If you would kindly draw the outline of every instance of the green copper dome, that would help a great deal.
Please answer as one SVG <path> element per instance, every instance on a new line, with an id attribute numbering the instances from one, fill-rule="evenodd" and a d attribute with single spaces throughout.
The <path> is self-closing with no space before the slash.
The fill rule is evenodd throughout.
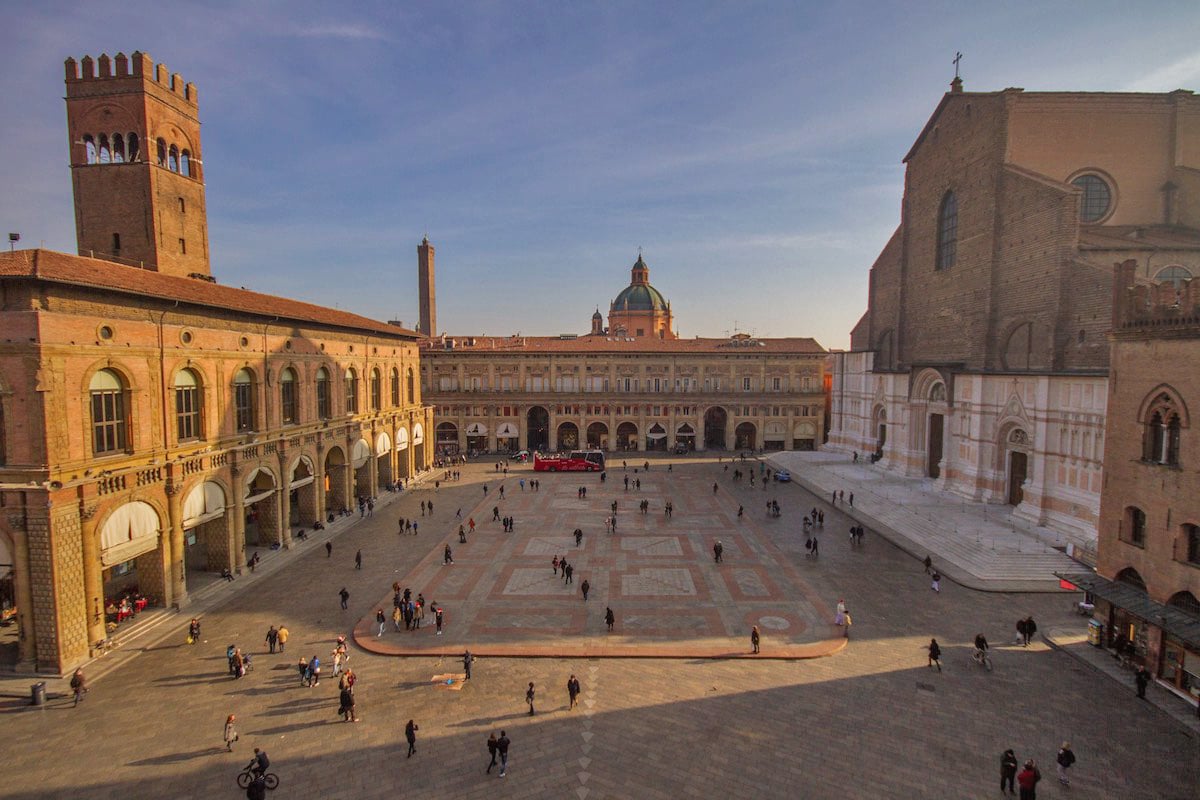
<path id="1" fill-rule="evenodd" d="M 631 284 L 620 292 L 612 304 L 612 310 L 617 311 L 653 311 L 664 310 L 668 309 L 668 304 L 659 291 L 648 283 L 648 268 L 640 255 L 637 261 L 633 266 Z"/>

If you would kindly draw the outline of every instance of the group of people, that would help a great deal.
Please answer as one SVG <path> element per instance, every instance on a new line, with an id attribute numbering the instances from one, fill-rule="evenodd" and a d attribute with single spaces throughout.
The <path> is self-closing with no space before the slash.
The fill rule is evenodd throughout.
<path id="1" fill-rule="evenodd" d="M 1000 787 L 1002 793 L 1006 791 L 1010 794 L 1018 794 L 1014 789 L 1014 781 L 1019 792 L 1020 800 L 1036 800 L 1036 787 L 1042 776 L 1035 760 L 1031 758 L 1025 761 L 1022 769 L 1018 770 L 1019 761 L 1012 749 L 1006 749 L 1001 757 L 1001 780 Z M 1069 771 L 1076 759 L 1069 742 L 1064 740 L 1056 756 L 1056 766 L 1059 783 L 1065 786 L 1070 786 Z"/>

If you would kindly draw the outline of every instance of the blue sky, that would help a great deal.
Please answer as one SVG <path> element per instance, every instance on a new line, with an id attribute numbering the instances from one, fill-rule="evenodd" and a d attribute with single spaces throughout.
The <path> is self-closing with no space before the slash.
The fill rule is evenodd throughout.
<path id="1" fill-rule="evenodd" d="M 736 328 L 762 336 L 812 336 L 827 347 L 848 347 L 850 329 L 865 309 L 868 268 L 899 220 L 904 155 L 953 77 L 952 57 L 960 49 L 967 90 L 1200 90 L 1200 4 L 1192 2 L 941 2 L 641 3 L 157 2 L 152 5 L 3 1 L 0 64 L 7 157 L 0 161 L 0 227 L 22 233 L 22 245 L 75 251 L 62 77 L 64 58 L 142 50 L 199 86 L 212 270 L 220 282 L 416 324 L 416 246 L 426 232 L 437 249 L 438 328 L 449 332 L 483 334 L 584 332 L 597 305 L 605 313 L 642 247 L 655 286 L 671 301 L 681 336 L 722 336 Z"/>

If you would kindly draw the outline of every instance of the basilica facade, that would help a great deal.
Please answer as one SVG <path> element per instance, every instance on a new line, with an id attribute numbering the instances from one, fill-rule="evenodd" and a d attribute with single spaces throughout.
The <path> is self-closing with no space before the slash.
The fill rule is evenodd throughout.
<path id="1" fill-rule="evenodd" d="M 435 447 L 439 453 L 550 451 L 590 448 L 616 452 L 661 451 L 680 452 L 815 449 L 823 432 L 825 350 L 811 338 L 755 338 L 744 333 L 725 338 L 678 338 L 669 302 L 649 282 L 649 269 L 640 255 L 631 269 L 630 284 L 609 304 L 608 326 L 597 310 L 588 333 L 553 336 L 439 336 L 421 342 L 422 395 L 436 410 Z"/>
<path id="2" fill-rule="evenodd" d="M 867 311 L 852 331 L 851 351 L 833 357 L 830 448 L 869 456 L 882 469 L 927 479 L 939 490 L 980 502 L 1012 505 L 1017 517 L 1061 531 L 1075 556 L 1095 564 L 1108 392 L 1113 264 L 1133 261 L 1136 279 L 1148 284 L 1185 280 L 1200 271 L 1200 101 L 1190 92 L 1126 93 L 965 92 L 957 78 L 908 152 L 900 223 L 871 268 Z"/>

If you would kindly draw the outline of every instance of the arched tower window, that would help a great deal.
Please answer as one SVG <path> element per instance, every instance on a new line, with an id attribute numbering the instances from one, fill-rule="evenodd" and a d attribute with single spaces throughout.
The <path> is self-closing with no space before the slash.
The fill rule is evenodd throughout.
<path id="1" fill-rule="evenodd" d="M 358 394 L 358 378 L 356 372 L 353 368 L 348 368 L 345 373 L 344 377 L 345 399 L 345 412 L 348 414 L 357 413 L 359 409 Z"/>
<path id="2" fill-rule="evenodd" d="M 176 374 L 174 383 L 177 437 L 180 442 L 202 439 L 202 401 L 200 381 L 193 370 L 183 369 Z"/>
<path id="3" fill-rule="evenodd" d="M 938 214 L 937 237 L 936 270 L 943 270 L 953 267 L 956 261 L 957 229 L 958 224 L 957 215 L 957 201 L 953 191 L 947 191 L 942 200 Z"/>
<path id="4" fill-rule="evenodd" d="M 282 370 L 280 380 L 281 417 L 283 424 L 294 424 L 298 422 L 298 387 L 295 371 L 289 367 Z"/>
<path id="5" fill-rule="evenodd" d="M 400 380 L 399 371 L 395 368 L 391 369 L 390 384 L 390 399 L 392 407 L 398 407 L 401 405 L 400 398 Z"/>
<path id="6" fill-rule="evenodd" d="M 105 134 L 101 134 L 99 140 L 99 163 L 104 164 L 111 163 L 112 159 L 110 146 L 108 136 Z"/>
<path id="7" fill-rule="evenodd" d="M 157 149 L 157 164 L 161 167 L 167 167 L 167 148 L 165 140 L 161 138 L 159 138 L 156 143 Z"/>
<path id="8" fill-rule="evenodd" d="M 1143 459 L 1149 462 L 1171 466 L 1179 466 L 1179 457 L 1181 420 L 1179 410 L 1170 395 L 1164 392 L 1156 397 L 1150 407 L 1144 420 Z"/>
<path id="9" fill-rule="evenodd" d="M 86 163 L 90 165 L 98 163 L 98 153 L 93 135 L 88 134 L 83 136 L 82 142 L 85 148 L 85 157 Z"/>
<path id="10" fill-rule="evenodd" d="M 114 133 L 112 140 L 112 159 L 114 163 L 124 163 L 126 159 L 125 148 L 125 140 L 121 133 Z"/>
<path id="11" fill-rule="evenodd" d="M 1155 282 L 1160 284 L 1167 283 L 1171 283 L 1177 290 L 1181 288 L 1183 282 L 1193 279 L 1192 273 L 1183 266 L 1174 265 L 1165 268 L 1159 271 L 1154 278 Z"/>
<path id="12" fill-rule="evenodd" d="M 180 173 L 190 177 L 194 177 L 192 165 L 191 155 L 189 150 L 183 149 L 180 156 Z"/>
<path id="13" fill-rule="evenodd" d="M 168 154 L 168 168 L 170 171 L 178 173 L 180 171 L 179 162 L 179 151 L 176 145 L 172 144 L 169 149 Z"/>
<path id="14" fill-rule="evenodd" d="M 139 140 L 136 133 L 130 132 L 127 138 L 127 160 L 132 163 L 138 161 L 139 155 Z"/>
<path id="15" fill-rule="evenodd" d="M 125 407 L 126 403 L 125 388 L 120 376 L 114 370 L 104 369 L 99 371 L 92 377 L 89 388 L 92 416 L 93 438 L 93 451 L 95 455 L 101 455 L 125 451 L 128 431 L 128 420 Z"/>
<path id="16" fill-rule="evenodd" d="M 407 369 L 406 388 L 406 401 L 409 405 L 415 402 L 414 374 L 411 367 Z"/>
<path id="17" fill-rule="evenodd" d="M 242 368 L 236 374 L 233 381 L 236 431 L 240 433 L 253 431 L 255 424 L 254 381 L 253 373 L 248 368 Z"/>
<path id="18" fill-rule="evenodd" d="M 317 405 L 318 417 L 321 419 L 328 419 L 332 416 L 331 408 L 330 376 L 327 369 L 322 367 L 317 371 L 316 383 Z"/>
<path id="19" fill-rule="evenodd" d="M 380 410 L 382 401 L 382 395 L 381 376 L 378 369 L 373 369 L 371 373 L 370 384 L 370 394 L 371 410 L 376 411 Z"/>

